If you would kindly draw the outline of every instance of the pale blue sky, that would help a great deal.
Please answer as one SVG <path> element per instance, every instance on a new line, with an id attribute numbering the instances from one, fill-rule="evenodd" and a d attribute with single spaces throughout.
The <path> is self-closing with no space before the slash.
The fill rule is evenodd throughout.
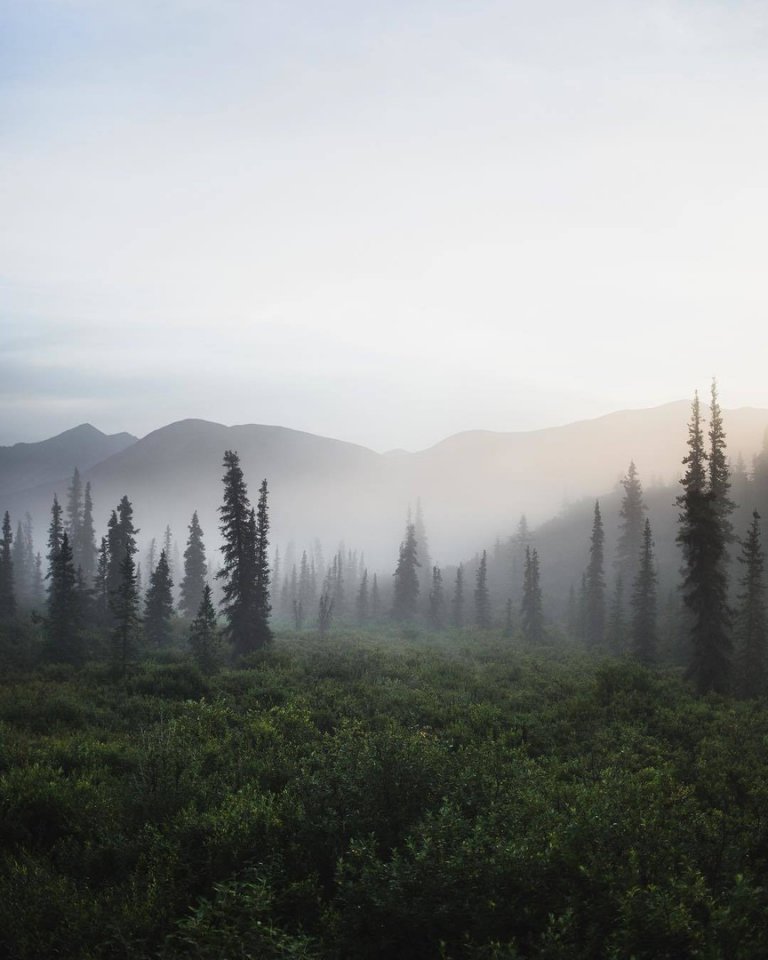
<path id="1" fill-rule="evenodd" d="M 140 433 L 187 415 L 232 422 L 273 422 L 384 448 L 425 446 L 461 428 L 526 429 L 684 397 L 718 373 L 724 405 L 767 405 L 768 289 L 764 278 L 768 205 L 768 6 L 761 2 L 489 2 L 240 2 L 236 0 L 0 0 L 0 442 L 40 438 L 87 419 L 103 429 Z"/>

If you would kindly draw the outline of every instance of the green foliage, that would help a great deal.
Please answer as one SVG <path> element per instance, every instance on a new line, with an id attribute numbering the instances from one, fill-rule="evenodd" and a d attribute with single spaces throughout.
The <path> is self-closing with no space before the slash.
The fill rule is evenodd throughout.
<path id="1" fill-rule="evenodd" d="M 139 663 L 125 681 L 116 684 L 105 666 L 56 664 L 0 682 L 0 947 L 11 960 L 52 956 L 68 958 L 333 958 L 495 960 L 762 958 L 768 951 L 768 758 L 768 712 L 763 702 L 694 697 L 675 673 L 652 673 L 636 662 L 595 661 L 553 644 L 535 653 L 493 634 L 408 632 L 394 626 L 385 630 L 278 637 L 272 648 L 206 678 L 179 652 Z"/>

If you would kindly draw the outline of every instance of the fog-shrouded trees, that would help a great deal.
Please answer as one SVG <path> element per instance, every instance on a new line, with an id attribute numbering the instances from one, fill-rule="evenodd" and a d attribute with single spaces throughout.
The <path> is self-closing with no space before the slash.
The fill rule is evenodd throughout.
<path id="1" fill-rule="evenodd" d="M 189 630 L 189 643 L 192 654 L 201 671 L 206 674 L 213 673 L 219 665 L 220 655 L 219 635 L 210 586 L 206 583 L 203 587 L 200 603 L 195 617 L 191 622 Z"/>
<path id="2" fill-rule="evenodd" d="M 227 621 L 226 632 L 232 643 L 235 658 L 239 659 L 265 646 L 272 639 L 269 624 L 269 587 L 267 489 L 265 480 L 260 489 L 258 522 L 256 513 L 251 506 L 238 454 L 232 450 L 224 453 L 223 502 L 219 509 L 221 520 L 223 566 L 217 575 L 223 581 L 223 606 Z"/>
<path id="3" fill-rule="evenodd" d="M 45 619 L 45 649 L 47 658 L 55 662 L 77 664 L 83 659 L 83 642 L 82 638 L 84 606 L 82 592 L 79 586 L 68 532 L 64 531 L 57 548 L 50 556 L 47 613 Z"/>
<path id="4" fill-rule="evenodd" d="M 676 498 L 680 510 L 677 540 L 682 549 L 684 565 L 683 598 L 690 616 L 691 650 L 688 674 L 701 694 L 711 691 L 724 692 L 728 689 L 731 670 L 732 644 L 730 635 L 731 615 L 728 603 L 728 586 L 726 566 L 727 529 L 723 522 L 729 511 L 720 501 L 724 491 L 720 465 L 707 471 L 708 456 L 705 450 L 700 403 L 697 393 L 693 400 L 688 439 L 688 453 L 683 460 L 686 470 L 681 483 L 684 491 Z M 710 431 L 711 447 L 718 465 L 724 452 L 724 440 L 721 429 Z"/>
<path id="5" fill-rule="evenodd" d="M 621 483 L 623 494 L 619 514 L 619 528 L 616 549 L 616 583 L 621 585 L 622 604 L 625 593 L 624 586 L 630 588 L 635 579 L 643 540 L 644 517 L 647 509 L 644 501 L 642 486 L 635 463 L 631 461 L 626 474 Z"/>
<path id="6" fill-rule="evenodd" d="M 203 538 L 203 532 L 200 525 L 197 511 L 194 511 L 188 529 L 188 538 L 183 557 L 184 565 L 184 574 L 180 587 L 179 609 L 183 616 L 190 620 L 198 616 L 208 573 Z"/>
<path id="7" fill-rule="evenodd" d="M 368 581 L 368 571 L 366 567 L 361 578 L 356 601 L 356 615 L 358 623 L 362 625 L 368 622 L 370 615 L 370 601 Z"/>
<path id="8" fill-rule="evenodd" d="M 487 557 L 487 551 L 483 550 L 476 574 L 476 579 L 474 595 L 475 609 L 475 623 L 481 629 L 489 629 L 492 623 L 490 598 L 488 586 Z"/>
<path id="9" fill-rule="evenodd" d="M 9 512 L 5 511 L 2 526 L 2 536 L 0 540 L 0 621 L 8 623 L 14 619 L 16 614 L 16 598 L 12 552 L 13 537 Z"/>
<path id="10" fill-rule="evenodd" d="M 764 554 L 761 542 L 760 514 L 753 510 L 752 521 L 742 543 L 742 551 L 739 560 L 742 568 L 741 589 L 736 619 L 737 638 L 739 642 L 738 657 L 738 692 L 745 696 L 750 697 L 766 694 L 768 625 L 764 594 Z"/>
<path id="11" fill-rule="evenodd" d="M 464 628 L 465 622 L 464 572 L 463 565 L 459 563 L 456 574 L 451 605 L 451 615 L 452 625 L 457 628 Z"/>
<path id="12" fill-rule="evenodd" d="M 584 629 L 586 643 L 592 647 L 602 646 L 605 638 L 605 625 L 606 613 L 604 563 L 604 543 L 605 537 L 599 502 L 595 501 L 589 559 L 585 582 L 585 606 Z"/>
<path id="13" fill-rule="evenodd" d="M 417 612 L 420 586 L 418 572 L 419 565 L 417 544 L 414 524 L 409 523 L 406 528 L 406 535 L 400 546 L 398 562 L 394 575 L 394 590 L 392 614 L 394 620 L 402 622 L 415 619 Z"/>
<path id="14" fill-rule="evenodd" d="M 643 537 L 640 552 L 638 571 L 634 583 L 632 598 L 632 652 L 635 658 L 646 664 L 654 663 L 657 658 L 657 578 L 650 521 L 646 518 L 643 530 Z"/>
<path id="15" fill-rule="evenodd" d="M 162 550 L 156 566 L 149 579 L 149 584 L 146 595 L 144 610 L 144 631 L 147 642 L 155 648 L 166 646 L 170 642 L 172 631 L 172 621 L 174 613 L 173 600 L 173 583 L 165 550 Z"/>
<path id="16" fill-rule="evenodd" d="M 438 630 L 442 629 L 445 625 L 445 594 L 442 573 L 438 565 L 434 565 L 432 569 L 432 577 L 429 595 L 429 623 L 432 628 Z"/>
<path id="17" fill-rule="evenodd" d="M 525 642 L 531 645 L 539 645 L 545 640 L 542 593 L 540 582 L 540 565 L 538 551 L 526 545 L 521 608 L 522 636 Z"/>

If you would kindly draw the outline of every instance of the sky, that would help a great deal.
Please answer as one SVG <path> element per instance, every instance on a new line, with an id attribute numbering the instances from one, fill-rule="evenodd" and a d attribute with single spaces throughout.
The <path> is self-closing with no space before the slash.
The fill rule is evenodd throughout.
<path id="1" fill-rule="evenodd" d="M 465 429 L 527 430 L 688 397 L 717 374 L 723 406 L 768 406 L 768 173 L 768 3 L 736 0 L 581 0 L 388 0 L 0 0 L 0 443 L 40 439 L 82 422 L 139 435 L 182 417 L 282 425 L 385 449 L 420 449 Z"/>

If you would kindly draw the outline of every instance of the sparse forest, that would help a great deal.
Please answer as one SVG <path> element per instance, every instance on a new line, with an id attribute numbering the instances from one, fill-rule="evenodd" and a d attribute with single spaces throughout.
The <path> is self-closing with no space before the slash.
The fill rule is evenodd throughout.
<path id="1" fill-rule="evenodd" d="M 355 547 L 272 543 L 268 480 L 261 481 L 253 504 L 237 451 L 223 453 L 219 530 L 203 529 L 196 510 L 181 543 L 170 529 L 143 532 L 128 493 L 102 518 L 97 493 L 76 469 L 62 504 L 54 495 L 44 549 L 30 517 L 3 516 L 0 561 L 0 940 L 8 958 L 483 958 L 759 958 L 768 954 L 768 756 L 768 675 L 762 515 L 768 515 L 768 454 L 757 455 L 751 470 L 730 462 L 715 383 L 706 422 L 697 395 L 693 401 L 680 485 L 645 487 L 634 461 L 615 492 L 571 507 L 536 530 L 523 517 L 516 528 L 441 567 L 430 553 L 428 503 L 415 502 L 390 569 L 374 569 Z"/>

